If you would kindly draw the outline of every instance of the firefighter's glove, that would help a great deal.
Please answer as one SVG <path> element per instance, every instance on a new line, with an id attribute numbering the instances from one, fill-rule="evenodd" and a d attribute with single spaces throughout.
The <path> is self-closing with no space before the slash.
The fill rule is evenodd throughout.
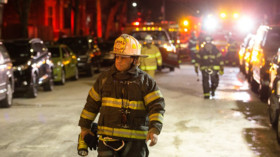
<path id="1" fill-rule="evenodd" d="M 151 141 L 149 145 L 149 146 L 153 146 L 157 143 L 158 139 L 158 137 L 159 131 L 158 133 L 157 129 L 153 128 L 149 130 L 146 138 L 146 142 L 148 142 L 150 139 Z"/>
<path id="2" fill-rule="evenodd" d="M 95 151 L 98 143 L 98 140 L 96 135 L 93 135 L 89 133 L 90 134 L 85 135 L 84 140 L 90 150 L 93 150 L 94 149 Z"/>
<path id="3" fill-rule="evenodd" d="M 93 123 L 91 128 L 91 132 L 85 135 L 84 140 L 90 150 L 96 150 L 98 143 L 97 128 L 97 124 L 95 123 Z"/>
<path id="4" fill-rule="evenodd" d="M 195 72 L 198 73 L 198 66 L 195 66 Z"/>

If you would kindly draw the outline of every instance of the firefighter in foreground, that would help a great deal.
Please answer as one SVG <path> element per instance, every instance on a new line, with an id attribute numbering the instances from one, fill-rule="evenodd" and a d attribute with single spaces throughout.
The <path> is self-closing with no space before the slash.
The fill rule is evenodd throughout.
<path id="1" fill-rule="evenodd" d="M 157 67 L 161 67 L 162 65 L 162 57 L 159 48 L 152 43 L 153 41 L 153 39 L 151 35 L 147 35 L 145 38 L 145 43 L 143 46 L 142 51 L 141 49 L 141 54 L 145 55 L 149 55 L 148 56 L 147 58 L 141 58 L 140 61 L 140 69 L 144 71 L 150 75 L 153 79 L 155 76 L 155 72 L 157 69 Z"/>
<path id="2" fill-rule="evenodd" d="M 196 36 L 196 32 L 194 30 L 191 34 L 191 38 L 189 39 L 188 48 L 190 50 L 191 62 L 193 64 L 195 64 L 196 60 L 196 55 L 198 51 L 198 45 L 197 47 L 198 41 L 198 40 Z"/>
<path id="3" fill-rule="evenodd" d="M 197 55 L 197 62 L 195 65 L 195 71 L 198 73 L 199 66 L 202 74 L 203 90 L 205 99 L 209 99 L 211 93 L 211 96 L 215 96 L 215 91 L 218 86 L 219 80 L 219 74 L 223 76 L 224 71 L 223 67 L 224 63 L 222 59 L 222 55 L 219 51 L 213 43 L 212 45 L 212 40 L 211 36 L 206 36 L 205 38 L 205 42 L 202 46 Z M 210 82 L 212 83 L 209 83 L 209 76 L 210 78 Z"/>
<path id="4" fill-rule="evenodd" d="M 115 40 L 113 51 L 112 53 L 115 54 L 115 63 L 108 71 L 101 73 L 92 87 L 89 92 L 86 103 L 80 117 L 79 124 L 81 128 L 81 140 L 90 133 L 90 128 L 98 113 L 100 113 L 98 120 L 97 134 L 99 135 L 99 140 L 97 148 L 98 157 L 113 157 L 117 156 L 128 157 L 147 157 L 149 153 L 146 142 L 150 140 L 150 147 L 156 144 L 161 131 L 165 105 L 164 99 L 156 83 L 149 75 L 138 68 L 139 64 L 139 57 L 146 57 L 145 55 L 141 55 L 141 46 L 135 38 L 127 34 L 123 34 Z"/>

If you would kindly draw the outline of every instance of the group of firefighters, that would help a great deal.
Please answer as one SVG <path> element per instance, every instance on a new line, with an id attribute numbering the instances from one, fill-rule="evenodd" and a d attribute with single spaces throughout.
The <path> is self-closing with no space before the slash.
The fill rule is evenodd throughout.
<path id="1" fill-rule="evenodd" d="M 150 146 L 155 145 L 162 128 L 165 109 L 165 101 L 154 79 L 156 68 L 162 65 L 162 58 L 159 48 L 153 44 L 153 39 L 151 35 L 145 36 L 145 42 L 142 46 L 133 36 L 123 34 L 115 40 L 112 53 L 115 55 L 115 64 L 107 71 L 100 74 L 93 86 L 89 91 L 85 105 L 80 116 L 79 125 L 81 128 L 81 132 L 79 135 L 78 154 L 84 156 L 88 155 L 88 148 L 97 150 L 98 157 L 146 157 L 150 154 L 146 143 L 150 141 Z M 202 75 L 204 98 L 207 99 L 214 95 L 219 82 L 219 74 L 222 75 L 224 71 L 224 63 L 222 59 L 222 55 L 213 43 L 211 36 L 206 36 L 200 44 L 197 38 L 194 31 L 189 41 L 189 46 L 192 56 L 192 62 L 195 68 L 196 74 L 200 68 Z M 98 116 L 98 123 L 93 122 Z"/>

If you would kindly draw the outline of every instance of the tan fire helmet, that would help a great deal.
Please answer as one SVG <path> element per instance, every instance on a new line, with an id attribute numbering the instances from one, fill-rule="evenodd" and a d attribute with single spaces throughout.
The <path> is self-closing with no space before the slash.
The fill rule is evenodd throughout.
<path id="1" fill-rule="evenodd" d="M 132 36 L 127 34 L 123 34 L 115 40 L 113 50 L 111 53 L 118 55 L 127 56 L 134 56 L 145 57 L 149 57 L 146 55 L 141 55 L 141 44 L 138 42 L 139 41 Z"/>
<path id="2" fill-rule="evenodd" d="M 148 44 L 152 43 L 153 39 L 151 35 L 147 34 L 149 35 L 146 35 L 145 40 L 146 43 Z"/>

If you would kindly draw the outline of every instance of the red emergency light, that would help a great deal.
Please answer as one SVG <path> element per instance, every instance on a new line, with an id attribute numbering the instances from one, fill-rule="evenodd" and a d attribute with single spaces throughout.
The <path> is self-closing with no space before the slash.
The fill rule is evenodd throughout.
<path id="1" fill-rule="evenodd" d="M 137 26 L 141 25 L 140 24 L 137 20 L 136 22 L 133 22 L 132 25 Z"/>

